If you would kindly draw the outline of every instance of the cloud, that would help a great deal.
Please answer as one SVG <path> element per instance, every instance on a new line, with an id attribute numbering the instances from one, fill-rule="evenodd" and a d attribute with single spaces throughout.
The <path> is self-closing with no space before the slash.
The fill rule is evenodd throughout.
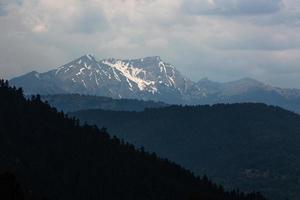
<path id="1" fill-rule="evenodd" d="M 5 5 L 2 3 L 0 3 L 0 16 L 3 16 L 7 14 L 5 9 Z"/>
<path id="2" fill-rule="evenodd" d="M 183 1 L 182 8 L 183 11 L 190 14 L 209 15 L 247 15 L 268 14 L 277 12 L 283 9 L 284 5 L 282 0 L 187 0 Z"/>
<path id="3" fill-rule="evenodd" d="M 45 24 L 38 24 L 34 26 L 32 30 L 33 32 L 38 33 L 42 33 L 47 31 L 47 28 Z"/>
<path id="4" fill-rule="evenodd" d="M 147 47 L 154 48 L 166 48 L 168 45 L 168 41 L 166 39 L 160 38 L 155 38 L 150 40 L 149 40 L 145 42 L 145 44 Z"/>
<path id="5" fill-rule="evenodd" d="M 83 10 L 80 14 L 74 18 L 74 23 L 70 30 L 70 31 L 86 33 L 88 34 L 98 32 L 104 31 L 108 29 L 109 27 L 109 25 L 107 21 L 100 11 L 99 13 L 96 9 L 86 9 L 88 10 Z"/>
<path id="6" fill-rule="evenodd" d="M 0 68 L 1 76 L 8 78 L 33 70 L 46 71 L 84 54 L 91 53 L 100 59 L 108 57 L 129 58 L 135 58 L 154 55 L 159 55 L 168 62 L 172 63 L 185 74 L 195 80 L 206 76 L 216 80 L 232 80 L 246 76 L 250 76 L 284 86 L 291 86 L 300 84 L 295 78 L 291 78 L 294 82 L 282 81 L 289 76 L 300 76 L 298 53 L 300 48 L 300 40 L 298 36 L 300 31 L 300 0 L 64 0 L 60 1 L 46 0 L 0 0 Z"/>

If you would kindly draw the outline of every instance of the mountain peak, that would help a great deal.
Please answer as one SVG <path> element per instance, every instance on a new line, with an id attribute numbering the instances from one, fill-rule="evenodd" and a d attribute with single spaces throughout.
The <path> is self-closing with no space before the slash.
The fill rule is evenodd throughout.
<path id="1" fill-rule="evenodd" d="M 86 57 L 91 60 L 95 58 L 94 57 L 92 54 L 87 54 L 82 57 Z"/>
<path id="2" fill-rule="evenodd" d="M 128 62 L 131 63 L 155 63 L 162 62 L 162 60 L 160 56 L 149 56 L 147 57 L 131 59 L 120 59 L 112 58 L 104 59 L 104 61 L 112 62 L 113 63 L 118 61 L 122 61 L 128 63 Z"/>
<path id="3" fill-rule="evenodd" d="M 209 77 L 205 77 L 201 79 L 197 82 L 200 83 L 202 83 L 213 82 L 207 78 Z"/>
<path id="4" fill-rule="evenodd" d="M 145 57 L 140 59 L 136 59 L 133 61 L 138 61 L 145 64 L 158 64 L 162 62 L 163 62 L 160 56 L 151 56 L 149 57 Z"/>
<path id="5" fill-rule="evenodd" d="M 257 80 L 249 77 L 244 77 L 246 78 L 243 78 L 237 81 L 242 82 L 255 83 L 262 83 Z"/>
<path id="6" fill-rule="evenodd" d="M 28 73 L 23 76 L 30 77 L 34 77 L 38 79 L 40 78 L 40 73 L 36 71 L 32 71 Z"/>
<path id="7" fill-rule="evenodd" d="M 143 58 L 145 60 L 159 61 L 163 61 L 162 60 L 160 56 L 151 56 Z"/>
<path id="8" fill-rule="evenodd" d="M 91 62 L 92 61 L 96 61 L 95 57 L 91 54 L 86 54 L 84 55 L 77 59 L 77 60 L 80 59 L 82 60 Z"/>

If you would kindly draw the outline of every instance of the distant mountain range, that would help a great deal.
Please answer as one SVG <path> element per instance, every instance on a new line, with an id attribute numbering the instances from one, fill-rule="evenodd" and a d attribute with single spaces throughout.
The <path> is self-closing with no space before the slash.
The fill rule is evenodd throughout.
<path id="1" fill-rule="evenodd" d="M 293 111 L 300 112 L 300 90 L 296 89 L 284 89 L 271 86 L 250 78 L 245 78 L 234 82 L 220 83 L 211 81 L 207 79 L 203 79 L 197 82 L 194 82 L 184 76 L 172 65 L 163 61 L 159 56 L 131 60 L 111 59 L 97 60 L 91 55 L 85 55 L 77 59 L 55 69 L 44 73 L 33 72 L 11 79 L 9 84 L 24 88 L 25 94 L 40 94 L 44 95 L 59 94 L 71 94 L 75 93 L 87 95 L 93 95 L 110 97 L 119 99 L 123 98 L 162 101 L 171 104 L 205 104 L 226 103 L 249 102 L 261 102 L 273 105 L 277 105 Z"/>

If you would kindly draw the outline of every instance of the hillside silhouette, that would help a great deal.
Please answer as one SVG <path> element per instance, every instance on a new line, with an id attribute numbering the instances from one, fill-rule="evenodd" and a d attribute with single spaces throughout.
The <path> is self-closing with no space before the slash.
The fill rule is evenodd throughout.
<path id="1" fill-rule="evenodd" d="M 137 149 L 133 146 L 115 137 L 111 138 L 107 132 L 94 126 L 85 125 L 81 126 L 78 120 L 71 118 L 42 102 L 39 96 L 33 96 L 29 101 L 24 97 L 21 89 L 11 88 L 6 81 L 0 81 L 0 164 L 0 172 L 10 172 L 27 191 L 33 191 L 36 196 L 58 200 L 62 199 L 85 200 L 103 199 L 118 200 L 122 199 L 135 200 L 169 200 L 196 199 L 219 200 L 265 200 L 259 193 L 246 194 L 238 191 L 225 192 L 222 186 L 212 183 L 206 176 L 196 177 L 191 172 L 168 160 L 159 158 L 153 153 L 147 153 L 143 148 Z M 14 196 L 9 199 L 5 196 L 4 188 L 9 186 L 5 180 L 0 175 L 0 199 L 14 200 L 23 200 Z"/>
<path id="2" fill-rule="evenodd" d="M 287 198 L 296 200 L 300 198 L 299 182 L 300 172 L 300 116 L 281 108 L 258 103 L 244 103 L 240 104 L 219 104 L 211 106 L 172 106 L 163 108 L 147 109 L 142 112 L 121 112 L 98 110 L 89 110 L 70 113 L 85 122 L 98 125 L 98 127 L 107 127 L 108 132 L 137 146 L 144 146 L 147 150 L 156 152 L 159 156 L 166 157 L 189 169 L 197 175 L 207 174 L 212 179 L 222 184 L 227 188 L 233 188 L 238 187 L 245 191 L 259 190 L 265 194 L 271 199 L 283 199 Z"/>

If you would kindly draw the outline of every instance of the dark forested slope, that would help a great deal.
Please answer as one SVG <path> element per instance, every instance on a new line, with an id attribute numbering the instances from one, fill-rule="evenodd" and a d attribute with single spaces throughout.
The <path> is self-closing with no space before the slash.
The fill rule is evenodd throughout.
<path id="1" fill-rule="evenodd" d="M 264 199 L 261 195 L 253 193 L 247 195 L 237 192 L 225 193 L 221 187 L 210 182 L 206 177 L 198 178 L 188 171 L 169 161 L 157 158 L 154 154 L 148 154 L 143 149 L 137 150 L 131 145 L 125 144 L 116 138 L 110 138 L 105 131 L 92 126 L 80 126 L 77 120 L 71 119 L 42 102 L 38 96 L 28 100 L 23 97 L 22 91 L 10 88 L 6 82 L 0 81 L 0 172 L 10 171 L 14 173 L 21 185 L 29 191 L 34 191 L 37 196 L 45 196 L 49 199 L 62 200 L 68 199 L 79 200 L 95 200 L 101 199 L 118 200 L 122 199 L 133 200 L 169 200 L 196 199 L 219 200 L 259 200 Z M 1 189 L 8 187 L 0 176 Z M 0 192 L 0 199 L 7 199 L 4 194 Z"/>
<path id="2" fill-rule="evenodd" d="M 96 110 L 83 111 L 71 114 L 92 124 L 96 124 L 100 127 L 104 126 L 108 128 L 109 132 L 136 145 L 142 145 L 148 150 L 157 152 L 161 156 L 171 159 L 198 174 L 206 173 L 211 177 L 229 187 L 235 187 L 239 185 L 243 190 L 260 190 L 273 199 L 284 199 L 288 197 L 295 200 L 300 199 L 300 116 L 280 108 L 261 104 L 237 104 L 229 105 L 219 104 L 221 105 L 188 107 L 174 106 L 156 109 L 148 109 L 143 112 L 119 112 Z"/>
<path id="3" fill-rule="evenodd" d="M 3 200 L 46 200 L 45 198 L 37 197 L 32 191 L 22 187 L 23 186 L 19 184 L 14 174 L 7 172 L 3 172 L 5 173 L 0 173 L 0 199 Z"/>

